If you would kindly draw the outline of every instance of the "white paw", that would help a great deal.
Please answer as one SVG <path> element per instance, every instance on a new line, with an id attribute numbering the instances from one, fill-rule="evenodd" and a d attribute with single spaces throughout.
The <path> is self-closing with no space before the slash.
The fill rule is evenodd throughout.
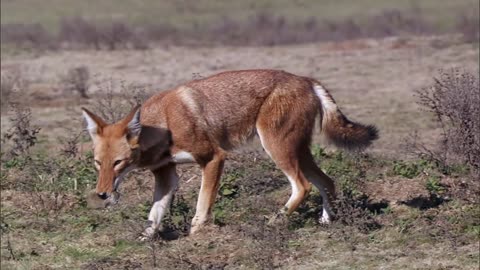
<path id="1" fill-rule="evenodd" d="M 138 240 L 143 242 L 151 239 L 155 236 L 156 230 L 152 227 L 147 227 L 138 238 Z"/>
<path id="2" fill-rule="evenodd" d="M 192 226 L 190 230 L 190 233 L 188 234 L 192 235 L 197 234 L 195 233 L 199 232 L 202 227 L 201 225 L 194 225 L 196 226 Z"/>
<path id="3" fill-rule="evenodd" d="M 146 242 L 152 238 L 147 237 L 142 235 L 143 236 L 139 236 L 137 239 L 137 241 L 144 242 Z"/>
<path id="4" fill-rule="evenodd" d="M 330 224 L 331 222 L 331 221 L 330 217 L 328 217 L 322 216 L 321 218 L 320 216 L 319 223 L 322 224 Z"/>
<path id="5" fill-rule="evenodd" d="M 286 222 L 288 218 L 285 210 L 283 209 L 281 209 L 281 210 L 276 213 L 275 213 L 269 217 L 267 217 L 268 220 L 267 225 L 269 226 L 273 226 L 285 223 Z"/>

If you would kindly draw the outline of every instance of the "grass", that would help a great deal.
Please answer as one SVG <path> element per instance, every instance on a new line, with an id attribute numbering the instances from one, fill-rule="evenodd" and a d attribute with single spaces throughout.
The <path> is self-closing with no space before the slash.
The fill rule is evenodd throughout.
<path id="1" fill-rule="evenodd" d="M 208 265 L 215 267 L 229 266 L 235 268 L 263 268 L 269 265 L 284 265 L 289 259 L 292 266 L 298 263 L 329 269 L 340 267 L 380 267 L 388 262 L 399 269 L 407 265 L 400 259 L 408 257 L 421 267 L 436 267 L 427 260 L 441 257 L 445 265 L 473 267 L 477 261 L 472 255 L 471 245 L 478 240 L 480 207 L 457 200 L 453 200 L 433 208 L 421 209 L 405 205 L 388 205 L 378 210 L 369 210 L 368 204 L 357 203 L 349 210 L 367 208 L 328 227 L 319 227 L 317 220 L 321 202 L 318 191 L 314 190 L 304 204 L 285 221 L 274 226 L 267 226 L 265 218 L 275 212 L 287 200 L 289 189 L 287 182 L 269 161 L 258 156 L 254 161 L 246 154 L 241 156 L 234 156 L 227 165 L 215 208 L 215 222 L 220 228 L 208 230 L 203 236 L 189 237 L 181 234 L 179 239 L 174 241 L 158 240 L 149 244 L 135 241 L 151 205 L 147 198 L 136 199 L 130 194 L 139 187 L 129 186 L 123 204 L 115 209 L 99 210 L 90 210 L 81 202 L 63 210 L 54 222 L 54 230 L 44 227 L 42 215 L 32 221 L 28 203 L 15 206 L 15 197 L 22 194 L 20 190 L 7 190 L 17 195 L 2 200 L 2 243 L 8 238 L 11 242 L 11 247 L 2 244 L 2 269 L 16 269 L 45 266 L 58 267 L 126 267 L 136 265 L 145 268 L 154 264 L 161 268 L 184 268 Z M 350 156 L 340 152 L 328 153 L 318 146 L 313 146 L 313 153 L 321 162 L 323 167 L 339 180 L 339 192 L 355 193 L 358 201 L 364 194 L 362 183 L 369 180 L 365 168 L 380 174 L 380 178 L 388 178 L 398 162 L 390 161 L 376 162 L 374 158 Z M 172 215 L 164 221 L 173 229 L 185 231 L 193 214 L 197 191 L 195 186 L 188 185 L 179 191 L 170 210 Z M 425 187 L 429 192 L 440 193 L 442 176 L 438 178 L 429 178 Z M 365 230 L 364 217 L 380 225 Z M 411 161 L 409 166 L 425 166 L 424 161 Z M 412 175 L 399 173 L 400 180 L 409 179 Z M 459 256 L 453 251 L 458 248 L 468 250 Z M 8 163 L 5 169 L 11 170 L 20 165 Z M 416 252 L 405 249 L 416 245 Z M 401 252 L 403 256 L 393 257 L 395 252 Z M 439 253 L 439 246 L 448 253 Z M 341 261 L 331 259 L 342 255 Z M 152 259 L 152 250 L 158 259 Z"/>
<path id="2" fill-rule="evenodd" d="M 290 1 L 286 0 L 274 1 L 263 0 L 259 1 L 250 0 L 242 1 L 221 1 L 205 0 L 190 2 L 169 0 L 159 1 L 150 0 L 138 1 L 131 0 L 125 1 L 104 0 L 100 1 L 88 0 L 84 1 L 48 0 L 39 2 L 32 0 L 12 1 L 2 0 L 1 19 L 1 24 L 14 23 L 40 23 L 52 31 L 56 30 L 62 18 L 81 15 L 94 21 L 107 21 L 119 19 L 136 24 L 164 24 L 187 29 L 191 29 L 214 23 L 225 16 L 237 20 L 246 20 L 260 10 L 271 12 L 277 15 L 282 15 L 295 20 L 303 20 L 312 17 L 322 20 L 338 21 L 353 17 L 358 18 L 374 15 L 384 10 L 395 8 L 402 10 L 410 10 L 413 2 L 407 1 L 383 0 L 365 0 L 361 1 L 337 0 L 328 0 L 318 1 L 312 0 Z M 414 3 L 427 14 L 427 19 L 440 25 L 445 29 L 451 29 L 458 13 L 466 11 L 473 13 L 478 12 L 478 0 L 461 0 L 452 2 L 447 0 L 421 0 Z"/>

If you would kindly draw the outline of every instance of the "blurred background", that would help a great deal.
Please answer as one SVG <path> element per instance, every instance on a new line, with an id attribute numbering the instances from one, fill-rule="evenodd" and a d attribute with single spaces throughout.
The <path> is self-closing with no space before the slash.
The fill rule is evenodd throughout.
<path id="1" fill-rule="evenodd" d="M 206 0 L 1 0 L 1 170 L 0 179 L 1 201 L 1 269 L 403 269 L 479 269 L 478 244 L 480 232 L 480 161 L 479 0 L 250 0 L 234 1 Z M 121 118 L 133 107 L 159 92 L 224 71 L 257 68 L 279 69 L 320 80 L 333 96 L 343 112 L 352 120 L 378 126 L 380 138 L 363 153 L 344 152 L 322 144 L 319 128 L 315 129 L 311 151 L 321 169 L 335 180 L 339 197 L 336 203 L 337 218 L 329 227 L 318 224 L 322 201 L 316 188 L 294 214 L 271 227 L 268 222 L 286 201 L 291 191 L 288 181 L 264 152 L 258 140 L 229 154 L 214 210 L 214 225 L 198 236 L 187 237 L 202 176 L 197 165 L 179 165 L 180 187 L 164 221 L 167 234 L 147 242 L 136 241 L 151 210 L 154 180 L 150 171 L 131 172 L 121 188 L 121 203 L 113 209 L 89 209 L 86 197 L 96 184 L 91 141 L 82 118 L 81 107 L 86 107 L 110 123 Z"/>
<path id="2" fill-rule="evenodd" d="M 75 1 L 53 0 L 38 1 L 30 0 L 2 0 L 1 22 L 2 44 L 14 44 L 16 48 L 30 46 L 40 48 L 74 48 L 117 49 L 122 48 L 145 49 L 153 43 L 184 45 L 267 45 L 293 44 L 320 41 L 334 41 L 372 37 L 382 37 L 398 35 L 427 35 L 459 32 L 463 34 L 465 39 L 474 40 L 478 37 L 478 1 L 472 0 L 431 0 L 411 1 L 377 0 L 350 1 L 346 0 L 328 0 L 318 1 L 312 0 L 246 1 L 222 1 L 210 0 L 188 1 L 150 0 L 108 1 Z"/>

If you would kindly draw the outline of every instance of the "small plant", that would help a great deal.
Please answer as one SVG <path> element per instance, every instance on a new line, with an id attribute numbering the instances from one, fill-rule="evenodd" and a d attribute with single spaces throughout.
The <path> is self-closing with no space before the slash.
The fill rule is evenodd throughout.
<path id="1" fill-rule="evenodd" d="M 426 189 L 428 190 L 430 194 L 438 194 L 444 191 L 444 189 L 440 183 L 439 178 L 437 177 L 431 176 L 433 177 L 429 177 L 425 185 L 426 185 Z"/>
<path id="2" fill-rule="evenodd" d="M 214 218 L 214 223 L 218 225 L 225 225 L 228 218 L 227 213 L 231 212 L 235 207 L 234 199 L 239 196 L 239 186 L 237 185 L 237 181 L 244 176 L 242 170 L 237 168 L 233 170 L 225 172 L 222 178 L 219 189 L 219 196 L 213 210 Z"/>
<path id="3" fill-rule="evenodd" d="M 23 156 L 27 156 L 29 149 L 35 145 L 38 139 L 37 135 L 41 129 L 31 124 L 31 120 L 32 114 L 30 108 L 21 106 L 17 104 L 11 104 L 12 108 L 13 114 L 9 119 L 11 124 L 11 128 L 6 131 L 2 136 L 2 140 L 3 144 L 8 143 L 9 149 L 5 152 L 8 158 Z"/>
<path id="4" fill-rule="evenodd" d="M 422 167 L 417 163 L 413 162 L 395 161 L 393 167 L 393 173 L 396 175 L 411 179 L 416 177 L 422 173 Z"/>
<path id="5" fill-rule="evenodd" d="M 357 195 L 347 191 L 348 192 L 340 192 L 335 202 L 334 203 L 336 212 L 337 220 L 335 223 L 342 226 L 347 226 L 340 230 L 343 234 L 348 230 L 354 229 L 358 231 L 363 233 L 367 233 L 374 230 L 378 229 L 382 226 L 376 220 L 374 214 L 368 208 L 368 197 L 365 195 Z M 349 236 L 344 235 L 345 238 Z"/>
<path id="6" fill-rule="evenodd" d="M 164 218 L 163 222 L 163 226 L 169 229 L 182 232 L 182 233 L 187 234 L 190 227 L 190 221 L 192 217 L 193 211 L 188 202 L 184 197 L 180 195 L 176 195 L 172 201 L 170 207 L 170 213 Z"/>
<path id="7" fill-rule="evenodd" d="M 66 75 L 62 77 L 61 81 L 66 92 L 77 92 L 83 98 L 89 98 L 88 94 L 90 74 L 88 68 L 84 66 L 79 66 L 81 67 L 77 67 L 69 69 Z"/>

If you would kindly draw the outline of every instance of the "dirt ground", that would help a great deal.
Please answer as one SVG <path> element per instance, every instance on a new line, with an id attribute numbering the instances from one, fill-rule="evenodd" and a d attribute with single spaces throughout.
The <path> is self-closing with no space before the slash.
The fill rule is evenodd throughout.
<path id="1" fill-rule="evenodd" d="M 9 238 L 14 248 L 22 249 L 26 259 L 6 262 L 3 266 L 13 269 L 44 269 L 68 267 L 90 269 L 123 269 L 154 268 L 151 255 L 157 253 L 157 268 L 211 269 L 475 269 L 478 265 L 478 242 L 467 241 L 452 244 L 452 240 L 429 238 L 429 230 L 444 221 L 435 219 L 435 211 L 444 211 L 460 215 L 471 208 L 459 210 L 456 205 L 449 204 L 425 211 L 408 207 L 403 203 L 415 197 L 429 197 L 425 184 L 428 176 L 423 174 L 412 179 L 389 175 L 389 165 L 372 165 L 371 172 L 367 168 L 363 189 L 370 197 L 370 202 L 388 201 L 384 216 L 379 216 L 383 228 L 364 234 L 347 230 L 331 231 L 320 226 L 302 227 L 287 235 L 276 229 L 251 226 L 283 204 L 289 193 L 287 182 L 268 160 L 264 160 L 257 141 L 237 152 L 248 153 L 246 158 L 231 156 L 226 175 L 252 180 L 246 184 L 245 192 L 234 200 L 224 200 L 225 206 L 238 212 L 227 214 L 226 225 L 212 228 L 196 238 L 182 237 L 173 241 L 161 241 L 152 244 L 135 242 L 130 236 L 120 236 L 115 233 L 129 234 L 130 219 L 142 219 L 137 212 L 150 200 L 152 177 L 145 173 L 136 182 L 126 183 L 125 191 L 131 192 L 117 211 L 89 212 L 85 209 L 66 215 L 59 231 L 36 233 L 36 228 L 29 228 L 29 218 L 18 214 L 28 212 L 16 198 L 23 195 L 12 191 L 2 191 L 2 210 L 13 217 L 10 221 L 19 229 Z M 162 47 L 141 51 L 64 51 L 3 56 L 1 63 L 2 73 L 17 70 L 29 81 L 23 100 L 31 106 L 33 113 L 33 122 L 42 128 L 42 144 L 46 147 L 55 147 L 55 136 L 64 130 L 82 125 L 80 106 L 92 107 L 92 100 L 82 100 L 77 96 L 65 94 L 61 89 L 60 78 L 70 67 L 87 66 L 93 76 L 91 94 L 93 100 L 102 94 L 99 86 L 113 80 L 142 86 L 150 93 L 171 88 L 185 81 L 227 70 L 264 68 L 279 69 L 318 79 L 328 88 L 345 114 L 355 121 L 377 125 L 381 136 L 367 152 L 376 159 L 403 159 L 411 157 L 404 150 L 404 140 L 415 131 L 427 143 L 432 143 L 439 133 L 428 114 L 421 111 L 416 103 L 415 91 L 430 84 L 441 68 L 461 67 L 478 74 L 479 45 L 464 44 L 455 36 L 415 37 L 398 37 L 381 40 L 362 40 L 337 43 L 324 43 L 271 47 L 226 47 L 208 48 Z M 199 184 L 199 168 L 186 166 L 181 168 L 182 187 L 179 193 L 192 206 Z M 1 112 L 2 130 L 9 128 L 8 112 Z M 255 209 L 257 202 L 265 202 L 265 209 Z M 2 246 L 2 260 L 8 257 L 6 249 Z M 314 143 L 320 143 L 320 137 L 315 137 Z M 314 196 L 306 205 L 315 203 Z M 305 217 L 308 213 L 300 212 L 299 217 Z M 253 173 L 243 172 L 253 168 Z"/>

